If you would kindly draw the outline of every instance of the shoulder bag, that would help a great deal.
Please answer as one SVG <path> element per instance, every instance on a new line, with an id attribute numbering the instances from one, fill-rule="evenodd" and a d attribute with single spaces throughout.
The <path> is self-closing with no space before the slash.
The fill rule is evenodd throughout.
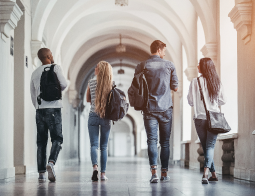
<path id="1" fill-rule="evenodd" d="M 208 111 L 206 105 L 204 98 L 204 97 L 200 82 L 199 77 L 197 77 L 197 79 L 199 87 L 201 98 L 201 99 L 203 102 L 206 114 L 208 125 L 208 127 L 209 131 L 217 134 L 226 133 L 230 131 L 231 129 L 226 120 L 223 113 L 219 112 L 216 112 Z"/>

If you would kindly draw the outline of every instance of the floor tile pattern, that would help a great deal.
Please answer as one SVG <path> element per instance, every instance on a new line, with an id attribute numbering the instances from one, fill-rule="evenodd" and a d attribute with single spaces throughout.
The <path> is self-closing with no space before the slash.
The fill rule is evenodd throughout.
<path id="1" fill-rule="evenodd" d="M 107 169 L 107 176 L 109 180 L 105 182 L 101 181 L 95 182 L 91 182 L 92 168 L 90 162 L 83 163 L 79 165 L 71 166 L 64 168 L 60 168 L 56 170 L 57 180 L 54 184 L 48 181 L 44 183 L 39 183 L 37 180 L 38 177 L 36 173 L 25 176 L 23 175 L 16 176 L 16 178 L 0 182 L 0 196 L 78 196 L 82 195 L 95 196 L 163 196 L 169 195 L 174 196 L 226 196 L 255 196 L 255 182 L 250 182 L 242 180 L 236 179 L 230 176 L 223 176 L 219 175 L 219 181 L 211 183 L 207 185 L 202 185 L 201 182 L 202 173 L 196 170 L 192 170 L 181 168 L 178 166 L 170 166 L 169 170 L 169 174 L 171 178 L 170 182 L 151 184 L 149 183 L 150 175 L 148 160 L 141 158 L 109 158 Z"/>

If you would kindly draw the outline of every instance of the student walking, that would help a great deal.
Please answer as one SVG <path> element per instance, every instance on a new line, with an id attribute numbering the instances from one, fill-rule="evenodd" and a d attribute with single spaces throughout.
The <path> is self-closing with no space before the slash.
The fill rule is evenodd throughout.
<path id="1" fill-rule="evenodd" d="M 108 156 L 107 151 L 108 142 L 111 126 L 111 120 L 105 119 L 106 105 L 108 95 L 112 88 L 113 84 L 112 78 L 113 78 L 111 65 L 107 62 L 103 61 L 100 61 L 95 68 L 95 72 L 96 78 L 90 80 L 88 84 L 88 88 L 86 96 L 87 102 L 91 102 L 91 107 L 89 115 L 88 123 L 88 127 L 91 147 L 91 159 L 93 167 L 92 181 L 98 181 L 98 157 L 99 135 L 100 131 L 100 152 L 101 180 L 106 180 L 108 179 L 105 174 L 106 171 L 107 157 Z M 98 129 L 100 125 L 101 129 Z"/>
<path id="2" fill-rule="evenodd" d="M 159 179 L 157 175 L 157 169 L 158 149 L 157 145 L 158 139 L 158 130 L 159 128 L 159 133 L 161 149 L 160 157 L 162 166 L 161 169 L 161 181 L 169 181 L 170 177 L 167 175 L 169 158 L 170 151 L 169 146 L 169 142 L 171 131 L 172 119 L 172 115 L 173 107 L 171 95 L 171 90 L 176 91 L 178 90 L 178 79 L 176 73 L 175 67 L 172 62 L 162 59 L 165 55 L 166 48 L 166 44 L 159 40 L 156 40 L 150 45 L 151 55 L 148 60 L 137 65 L 135 71 L 135 75 L 141 73 L 145 67 L 145 77 L 147 81 L 149 94 L 148 101 L 148 106 L 143 109 L 143 114 L 144 124 L 147 136 L 147 140 L 149 161 L 152 176 L 150 180 L 151 183 L 157 183 Z"/>
<path id="3" fill-rule="evenodd" d="M 217 137 L 217 134 L 212 132 L 208 131 L 208 126 L 205 109 L 203 103 L 199 89 L 198 79 L 199 79 L 207 109 L 209 111 L 216 112 L 220 112 L 219 106 L 225 104 L 225 99 L 224 95 L 223 88 L 213 62 L 210 58 L 201 58 L 198 67 L 198 72 L 202 75 L 198 78 L 194 78 L 190 84 L 188 96 L 187 95 L 189 105 L 194 107 L 194 121 L 197 133 L 201 143 L 204 153 L 205 160 L 204 161 L 204 171 L 202 179 L 202 184 L 208 184 L 208 181 L 218 181 L 216 176 L 213 158 L 214 156 L 214 150 Z M 210 170 L 212 175 L 208 180 L 208 174 Z"/>
<path id="4" fill-rule="evenodd" d="M 59 153 L 61 149 L 61 144 L 63 143 L 62 126 L 61 108 L 62 108 L 61 92 L 67 87 L 67 83 L 62 73 L 61 67 L 58 65 L 52 65 L 54 61 L 52 54 L 50 50 L 46 48 L 43 48 L 38 51 L 38 58 L 42 61 L 42 66 L 39 67 L 32 73 L 30 85 L 31 97 L 33 104 L 36 109 L 37 140 L 37 163 L 39 176 L 38 181 L 42 182 L 46 180 L 45 173 L 47 167 L 48 175 L 48 179 L 53 182 L 57 179 L 54 171 L 54 166 L 57 160 Z M 55 80 L 60 82 L 56 85 L 59 86 L 58 92 L 59 96 L 51 101 L 44 101 L 45 97 L 48 97 L 55 93 L 51 91 L 47 95 L 47 89 L 42 94 L 41 78 L 42 74 L 47 71 L 53 73 L 57 77 Z M 50 133 L 52 145 L 48 162 L 46 167 L 46 150 L 48 138 L 48 129 Z"/>

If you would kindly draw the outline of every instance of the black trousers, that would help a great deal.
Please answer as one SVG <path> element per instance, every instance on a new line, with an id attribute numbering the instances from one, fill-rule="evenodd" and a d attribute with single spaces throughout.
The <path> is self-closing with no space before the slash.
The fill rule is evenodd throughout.
<path id="1" fill-rule="evenodd" d="M 52 145 L 48 162 L 49 161 L 56 163 L 58 156 L 59 153 L 61 149 L 61 145 L 63 142 L 62 128 L 62 124 L 61 109 L 59 108 L 47 108 L 45 109 L 37 109 L 36 112 L 37 135 L 37 161 L 38 171 L 39 173 L 47 171 L 46 170 L 46 151 L 48 139 L 48 131 L 49 129 L 50 133 Z"/>

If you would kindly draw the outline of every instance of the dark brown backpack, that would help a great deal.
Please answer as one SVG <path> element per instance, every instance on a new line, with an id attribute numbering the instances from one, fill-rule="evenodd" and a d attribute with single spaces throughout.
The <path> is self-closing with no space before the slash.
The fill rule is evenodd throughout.
<path id="1" fill-rule="evenodd" d="M 146 69 L 146 62 L 142 64 L 143 68 L 141 72 L 135 75 L 132 81 L 131 85 L 128 90 L 128 95 L 131 108 L 132 107 L 134 107 L 135 110 L 140 110 L 144 111 L 147 109 L 148 103 L 149 93 L 147 81 L 145 77 Z"/>

